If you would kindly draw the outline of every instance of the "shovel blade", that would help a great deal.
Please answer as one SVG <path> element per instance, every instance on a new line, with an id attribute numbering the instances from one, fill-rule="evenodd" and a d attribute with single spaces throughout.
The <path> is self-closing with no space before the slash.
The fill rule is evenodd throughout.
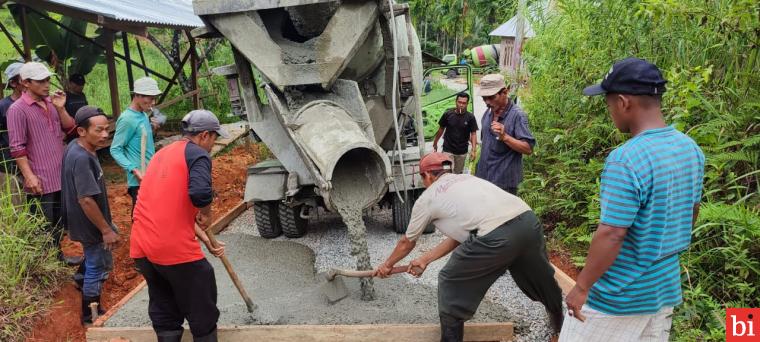
<path id="1" fill-rule="evenodd" d="M 326 296 L 329 304 L 334 304 L 345 298 L 349 295 L 349 291 L 345 283 L 341 277 L 336 277 L 332 280 L 327 280 L 329 279 L 326 273 L 321 273 L 320 275 L 323 281 L 320 287 L 321 292 Z"/>

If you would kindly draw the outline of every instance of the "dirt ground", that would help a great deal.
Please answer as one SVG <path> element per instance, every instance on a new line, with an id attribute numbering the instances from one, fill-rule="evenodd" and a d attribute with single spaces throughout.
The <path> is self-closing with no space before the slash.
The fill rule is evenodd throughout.
<path id="1" fill-rule="evenodd" d="M 133 263 L 129 255 L 129 237 L 131 229 L 131 199 L 127 193 L 124 172 L 111 159 L 102 165 L 107 182 L 110 208 L 114 222 L 120 230 L 120 234 L 124 241 L 113 253 L 114 259 L 114 269 L 103 287 L 102 304 L 106 311 L 115 304 L 141 282 L 142 278 L 134 268 Z M 66 281 L 54 298 L 54 304 L 50 309 L 39 314 L 27 339 L 28 342 L 66 341 L 79 342 L 85 341 L 85 332 L 80 322 L 80 295 L 72 282 Z M 213 186 L 217 196 L 213 203 L 212 210 L 216 219 L 242 201 L 247 167 L 256 162 L 258 150 L 244 145 L 234 147 L 229 153 L 213 158 Z M 63 243 L 64 253 L 68 255 L 82 255 L 82 249 L 78 243 L 66 239 Z"/>

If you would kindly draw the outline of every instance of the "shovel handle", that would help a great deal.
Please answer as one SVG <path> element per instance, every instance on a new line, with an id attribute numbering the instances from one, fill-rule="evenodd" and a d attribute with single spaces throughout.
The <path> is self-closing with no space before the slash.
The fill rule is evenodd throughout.
<path id="1" fill-rule="evenodd" d="M 226 255 L 221 255 L 219 258 L 223 264 L 227 272 L 244 301 L 246 305 L 248 312 L 253 312 L 256 306 L 251 300 L 228 259 Z M 209 229 L 205 231 L 210 243 L 214 248 L 218 248 L 219 244 L 215 236 L 214 232 Z"/>
<path id="2" fill-rule="evenodd" d="M 346 277 L 362 278 L 369 277 L 373 277 L 374 270 L 364 270 L 360 271 L 354 270 L 332 269 L 328 272 L 329 279 L 331 280 L 335 278 L 335 276 L 340 275 Z M 403 273 L 407 271 L 410 265 L 394 266 L 388 275 L 398 274 L 399 273 Z M 422 270 L 419 268 L 418 272 Z"/>

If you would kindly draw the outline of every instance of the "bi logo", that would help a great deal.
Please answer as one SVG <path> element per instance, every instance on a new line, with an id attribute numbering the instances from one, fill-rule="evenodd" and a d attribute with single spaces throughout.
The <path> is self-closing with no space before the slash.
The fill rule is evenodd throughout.
<path id="1" fill-rule="evenodd" d="M 760 308 L 728 308 L 726 312 L 726 342 L 760 341 Z"/>

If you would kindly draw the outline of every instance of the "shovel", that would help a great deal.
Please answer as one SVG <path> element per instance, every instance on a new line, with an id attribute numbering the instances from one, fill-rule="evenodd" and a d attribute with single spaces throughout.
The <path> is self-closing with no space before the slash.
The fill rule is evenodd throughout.
<path id="1" fill-rule="evenodd" d="M 225 268 L 233 283 L 238 290 L 246 305 L 248 312 L 251 313 L 255 310 L 256 306 L 251 300 L 233 268 L 226 255 L 223 255 L 219 257 Z M 210 229 L 205 231 L 210 241 L 210 243 L 214 248 L 218 248 L 219 244 L 217 240 L 213 231 Z"/>
<path id="2" fill-rule="evenodd" d="M 355 270 L 331 269 L 318 275 L 324 279 L 324 281 L 320 286 L 321 290 L 327 298 L 329 303 L 332 304 L 336 303 L 348 296 L 349 292 L 342 278 L 337 278 L 339 275 L 344 277 L 361 278 L 373 277 L 374 270 L 365 270 L 361 271 Z M 399 266 L 393 267 L 389 274 L 392 275 L 407 272 L 409 265 Z M 420 268 L 418 272 L 422 271 Z"/>

